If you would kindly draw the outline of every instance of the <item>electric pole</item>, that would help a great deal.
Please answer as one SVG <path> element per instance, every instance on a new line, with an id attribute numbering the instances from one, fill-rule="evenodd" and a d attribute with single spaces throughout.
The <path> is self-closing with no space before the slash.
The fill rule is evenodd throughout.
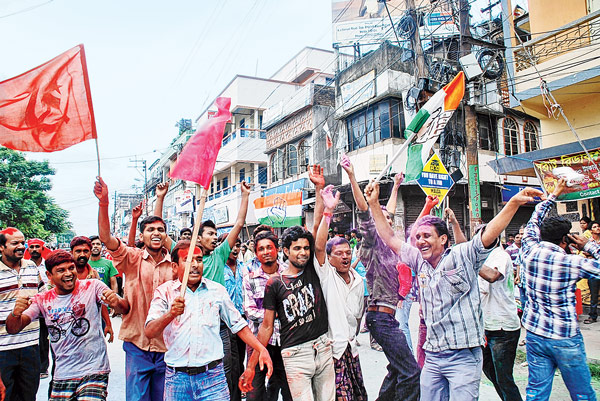
<path id="1" fill-rule="evenodd" d="M 414 31 L 410 37 L 411 45 L 415 55 L 415 61 L 417 73 L 417 81 L 422 78 L 428 77 L 428 70 L 426 66 L 420 35 L 419 28 L 418 16 L 416 11 L 415 4 L 414 0 L 406 0 L 406 9 L 409 16 L 413 19 L 414 23 Z"/>
<path id="2" fill-rule="evenodd" d="M 144 184 L 144 190 L 143 188 L 144 194 L 145 203 L 144 209 L 146 215 L 148 215 L 148 202 L 147 179 L 147 173 L 146 160 L 142 159 L 137 159 L 137 157 L 134 159 L 130 159 L 130 162 L 134 164 L 133 165 L 128 167 L 132 167 L 137 169 L 142 166 L 143 170 Z"/>
<path id="3" fill-rule="evenodd" d="M 481 213 L 480 181 L 479 176 L 478 150 L 478 142 L 477 119 L 475 112 L 474 107 L 464 102 L 464 115 L 466 139 L 466 150 L 468 174 L 469 203 L 470 217 L 470 234 L 473 234 L 475 226 L 482 222 Z M 467 40 L 471 36 L 470 29 L 469 0 L 459 0 L 460 7 L 459 14 L 461 45 L 461 56 L 465 56 L 471 52 L 471 45 Z"/>

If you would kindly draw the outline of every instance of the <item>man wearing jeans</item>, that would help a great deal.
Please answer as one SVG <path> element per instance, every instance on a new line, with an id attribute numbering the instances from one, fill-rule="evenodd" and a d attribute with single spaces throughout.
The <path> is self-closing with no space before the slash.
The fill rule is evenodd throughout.
<path id="1" fill-rule="evenodd" d="M 446 399 L 466 401 L 478 399 L 482 364 L 482 352 L 481 347 L 484 343 L 484 333 L 480 305 L 480 297 L 477 279 L 480 273 L 490 274 L 489 270 L 482 271 L 483 264 L 499 237 L 521 205 L 533 200 L 533 196 L 541 196 L 542 192 L 528 187 L 513 197 L 488 225 L 470 241 L 448 248 L 449 232 L 446 223 L 440 218 L 426 215 L 417 221 L 412 231 L 415 247 L 406 243 L 394 233 L 379 206 L 379 184 L 368 184 L 365 192 L 379 236 L 415 273 L 418 281 L 421 306 L 427 330 L 426 340 L 423 347 L 427 353 L 420 380 L 421 401 Z"/>
<path id="2" fill-rule="evenodd" d="M 522 248 L 522 253 L 527 299 L 522 322 L 527 332 L 527 354 L 529 373 L 527 389 L 527 400 L 547 400 L 551 394 L 553 378 L 557 367 L 560 372 L 573 400 L 596 400 L 595 392 L 591 385 L 591 375 L 587 365 L 585 347 L 577 322 L 575 291 L 577 281 L 582 278 L 600 278 L 600 245 L 582 236 L 570 235 L 571 224 L 568 220 L 558 217 L 546 217 L 558 197 L 566 189 L 565 181 L 561 178 L 549 198 L 537 205 L 525 229 Z M 587 259 L 580 256 L 570 254 L 569 244 L 575 244 L 579 249 L 591 254 L 594 259 Z"/>
<path id="3" fill-rule="evenodd" d="M 335 377 L 331 343 L 326 334 L 328 330 L 328 316 L 324 296 L 314 264 L 314 240 L 312 234 L 300 226 L 293 226 L 283 232 L 283 249 L 290 263 L 284 272 L 270 278 L 266 287 L 263 305 L 265 309 L 264 319 L 259 329 L 258 338 L 263 345 L 267 344 L 273 332 L 273 327 L 276 314 L 280 322 L 281 352 L 292 397 L 296 401 L 333 401 L 335 397 Z M 242 391 L 251 391 L 251 383 L 254 376 L 258 355 L 255 351 L 248 362 L 246 370 L 240 379 Z"/>
<path id="4" fill-rule="evenodd" d="M 584 320 L 584 324 L 596 323 L 598 315 L 597 311 L 600 286 L 600 280 L 593 278 L 589 278 L 588 283 L 590 291 L 590 310 L 589 317 Z M 597 243 L 600 243 L 600 224 L 596 220 L 590 223 L 592 239 L 591 240 Z"/>
<path id="5" fill-rule="evenodd" d="M 480 275 L 479 280 L 479 285 L 481 300 L 481 308 L 483 312 L 485 334 L 487 342 L 483 350 L 483 372 L 492 383 L 503 401 L 518 401 L 522 399 L 513 377 L 513 368 L 520 335 L 520 322 L 517 312 L 517 308 L 514 295 L 514 283 L 513 266 L 510 255 L 500 247 L 496 247 L 490 254 L 484 264 L 491 274 L 485 278 Z"/>

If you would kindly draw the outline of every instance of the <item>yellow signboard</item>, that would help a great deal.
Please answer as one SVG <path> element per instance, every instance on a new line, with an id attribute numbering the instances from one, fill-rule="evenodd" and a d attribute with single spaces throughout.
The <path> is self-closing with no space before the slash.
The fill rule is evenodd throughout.
<path id="1" fill-rule="evenodd" d="M 420 177 L 417 181 L 423 191 L 427 195 L 438 196 L 440 205 L 454 184 L 453 180 L 437 154 L 434 151 L 434 155 L 428 160 L 423 169 Z"/>

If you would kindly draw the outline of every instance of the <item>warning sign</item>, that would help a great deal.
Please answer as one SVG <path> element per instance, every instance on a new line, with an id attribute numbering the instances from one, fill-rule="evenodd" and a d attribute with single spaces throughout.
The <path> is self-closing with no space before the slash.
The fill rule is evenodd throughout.
<path id="1" fill-rule="evenodd" d="M 453 180 L 437 154 L 435 152 L 434 155 L 428 160 L 423 169 L 421 176 L 417 181 L 423 191 L 427 195 L 437 196 L 440 200 L 440 206 L 447 194 L 454 184 Z"/>

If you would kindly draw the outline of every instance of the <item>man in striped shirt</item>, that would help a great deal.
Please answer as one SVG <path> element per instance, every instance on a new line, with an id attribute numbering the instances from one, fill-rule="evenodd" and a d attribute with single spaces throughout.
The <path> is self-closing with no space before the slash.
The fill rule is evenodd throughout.
<path id="1" fill-rule="evenodd" d="M 538 205 L 526 227 L 521 252 L 525 277 L 525 290 L 528 299 L 524 311 L 522 323 L 527 332 L 527 356 L 529 371 L 527 390 L 527 400 L 547 400 L 551 392 L 554 375 L 557 367 L 561 370 L 563 380 L 573 400 L 596 400 L 596 396 L 591 384 L 591 375 L 587 365 L 585 347 L 577 322 L 575 291 L 577 281 L 582 278 L 600 278 L 600 245 L 582 236 L 570 235 L 571 224 L 568 220 L 558 217 L 546 217 L 558 197 L 565 190 L 565 181 L 561 179 L 552 195 Z M 579 249 L 591 254 L 594 259 L 589 259 L 570 253 L 569 244 L 575 244 Z"/>
<path id="2" fill-rule="evenodd" d="M 36 264 L 30 260 L 23 259 L 25 248 L 24 234 L 15 228 L 6 228 L 0 232 L 0 251 L 2 258 L 0 265 L 0 370 L 3 381 L 6 387 L 6 400 L 19 399 L 25 401 L 35 401 L 40 378 L 39 327 L 39 320 L 35 319 L 19 333 L 14 335 L 8 334 L 6 330 L 6 319 L 12 311 L 18 297 L 33 297 L 43 285 Z"/>
<path id="3" fill-rule="evenodd" d="M 366 187 L 365 192 L 380 237 L 417 275 L 422 310 L 427 329 L 426 341 L 423 347 L 427 355 L 420 379 L 421 401 L 440 400 L 446 397 L 463 401 L 478 400 L 482 367 L 482 345 L 484 345 L 484 329 L 478 283 L 478 277 L 484 262 L 496 243 L 499 237 L 521 205 L 533 200 L 533 196 L 541 196 L 542 192 L 528 187 L 512 198 L 488 225 L 471 240 L 448 248 L 449 234 L 447 225 L 438 217 L 426 216 L 416 222 L 413 231 L 416 246 L 406 244 L 394 232 L 387 222 L 379 206 L 379 185 L 371 183 Z"/>

